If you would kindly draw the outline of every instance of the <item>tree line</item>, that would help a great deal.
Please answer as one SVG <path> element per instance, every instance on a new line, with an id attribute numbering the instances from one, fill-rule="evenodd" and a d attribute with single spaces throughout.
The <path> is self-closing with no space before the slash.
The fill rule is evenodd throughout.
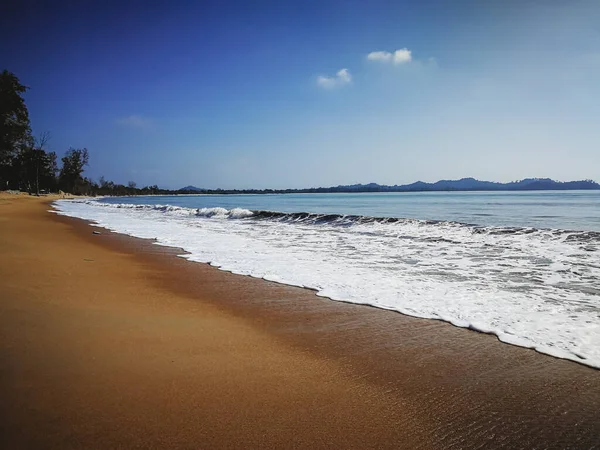
<path id="1" fill-rule="evenodd" d="M 84 170 L 89 164 L 90 154 L 87 148 L 70 148 L 58 162 L 57 153 L 48 150 L 50 134 L 45 132 L 36 137 L 32 132 L 28 110 L 23 96 L 29 88 L 21 83 L 16 75 L 4 69 L 0 74 L 0 190 L 18 190 L 37 195 L 60 191 L 77 195 L 144 195 L 170 192 L 159 189 L 157 185 L 138 188 L 133 180 L 127 186 L 106 180 L 102 176 L 98 182 L 83 176 Z"/>

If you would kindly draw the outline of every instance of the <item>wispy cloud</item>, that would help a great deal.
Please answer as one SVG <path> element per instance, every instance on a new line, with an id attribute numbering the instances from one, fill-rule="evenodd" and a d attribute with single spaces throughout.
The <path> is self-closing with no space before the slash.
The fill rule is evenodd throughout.
<path id="1" fill-rule="evenodd" d="M 117 120 L 117 124 L 126 127 L 143 129 L 147 128 L 151 126 L 153 122 L 151 119 L 138 115 L 129 115 L 131 116 L 124 117 Z"/>
<path id="2" fill-rule="evenodd" d="M 393 52 L 383 51 L 375 51 L 368 54 L 367 56 L 367 60 L 387 63 L 392 63 L 396 65 L 410 63 L 412 60 L 412 56 L 411 51 L 406 48 L 402 48 L 397 50 Z"/>
<path id="3" fill-rule="evenodd" d="M 348 69 L 344 68 L 337 72 L 334 76 L 319 76 L 317 79 L 317 84 L 321 87 L 327 89 L 335 88 L 341 86 L 351 83 L 352 77 Z"/>

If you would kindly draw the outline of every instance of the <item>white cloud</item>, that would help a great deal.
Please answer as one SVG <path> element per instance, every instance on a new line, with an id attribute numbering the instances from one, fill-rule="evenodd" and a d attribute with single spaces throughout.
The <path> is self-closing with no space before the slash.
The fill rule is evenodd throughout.
<path id="1" fill-rule="evenodd" d="M 374 51 L 376 52 L 372 52 L 367 55 L 367 59 L 373 61 L 379 61 L 386 62 L 391 61 L 392 57 L 392 53 L 384 51 Z"/>
<path id="2" fill-rule="evenodd" d="M 395 64 L 401 64 L 410 62 L 412 59 L 411 51 L 406 48 L 395 50 L 393 60 Z"/>
<path id="3" fill-rule="evenodd" d="M 396 50 L 395 52 L 379 51 L 372 52 L 367 55 L 367 59 L 371 61 L 386 62 L 391 62 L 396 65 L 408 63 L 412 61 L 412 56 L 411 51 L 406 48 Z"/>
<path id="4" fill-rule="evenodd" d="M 152 120 L 138 115 L 129 115 L 131 116 L 124 117 L 117 120 L 117 124 L 120 125 L 133 128 L 148 128 L 152 124 Z"/>
<path id="5" fill-rule="evenodd" d="M 352 77 L 348 69 L 344 68 L 336 72 L 335 76 L 319 76 L 317 79 L 317 84 L 321 87 L 328 89 L 337 87 L 351 83 Z"/>

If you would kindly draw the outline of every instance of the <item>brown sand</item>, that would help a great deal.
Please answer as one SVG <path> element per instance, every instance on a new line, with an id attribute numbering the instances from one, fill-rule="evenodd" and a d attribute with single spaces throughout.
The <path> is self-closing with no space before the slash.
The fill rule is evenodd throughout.
<path id="1" fill-rule="evenodd" d="M 498 342 L 495 338 L 437 322 L 406 317 L 393 312 L 335 302 L 316 297 L 313 292 L 231 274 L 175 257 L 178 251 L 106 232 L 96 236 L 85 222 L 49 214 L 42 198 L 2 195 L 0 199 L 0 448 L 325 448 L 592 448 L 600 444 L 600 371 Z"/>

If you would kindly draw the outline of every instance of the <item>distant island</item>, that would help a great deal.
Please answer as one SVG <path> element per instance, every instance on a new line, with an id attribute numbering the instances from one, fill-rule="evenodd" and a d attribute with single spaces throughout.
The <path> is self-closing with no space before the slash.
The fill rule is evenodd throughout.
<path id="1" fill-rule="evenodd" d="M 441 180 L 434 183 L 428 183 L 420 181 L 405 185 L 382 185 L 375 183 L 347 185 L 341 185 L 333 187 L 326 187 L 295 189 L 235 189 L 231 190 L 219 189 L 205 189 L 189 185 L 180 189 L 175 193 L 186 194 L 275 194 L 298 193 L 349 193 L 372 192 L 426 192 L 449 191 L 533 191 L 556 190 L 600 190 L 600 184 L 592 180 L 561 182 L 546 178 L 529 178 L 517 181 L 506 183 L 483 181 L 472 178 L 463 178 L 458 180 Z"/>

